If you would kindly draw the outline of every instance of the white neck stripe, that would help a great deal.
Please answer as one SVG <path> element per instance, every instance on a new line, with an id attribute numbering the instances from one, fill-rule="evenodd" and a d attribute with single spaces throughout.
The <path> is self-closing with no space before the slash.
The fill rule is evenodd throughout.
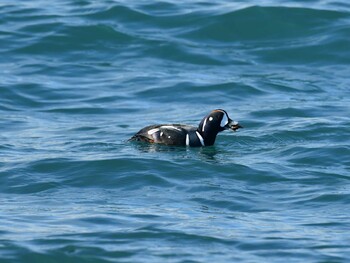
<path id="1" fill-rule="evenodd" d="M 199 139 L 202 146 L 205 146 L 203 138 L 197 130 L 196 133 L 196 134 L 198 138 Z"/>
<path id="2" fill-rule="evenodd" d="M 187 132 L 186 137 L 186 146 L 190 146 L 189 135 Z"/>
<path id="3" fill-rule="evenodd" d="M 204 121 L 202 128 L 202 132 L 204 132 L 205 126 L 207 121 L 207 117 Z"/>

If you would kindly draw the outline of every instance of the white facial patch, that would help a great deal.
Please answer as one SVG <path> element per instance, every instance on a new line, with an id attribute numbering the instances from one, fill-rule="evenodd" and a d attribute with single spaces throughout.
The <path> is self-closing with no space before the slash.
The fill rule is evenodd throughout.
<path id="1" fill-rule="evenodd" d="M 212 121 L 213 119 L 213 117 L 209 117 L 209 121 Z"/>
<path id="2" fill-rule="evenodd" d="M 149 130 L 147 133 L 150 135 L 151 135 L 159 131 L 159 129 L 157 128 L 156 128 Z"/>
<path id="3" fill-rule="evenodd" d="M 227 114 L 224 112 L 223 113 L 223 117 L 221 121 L 220 125 L 223 129 L 225 126 L 226 125 L 227 125 L 229 121 L 228 118 Z"/>

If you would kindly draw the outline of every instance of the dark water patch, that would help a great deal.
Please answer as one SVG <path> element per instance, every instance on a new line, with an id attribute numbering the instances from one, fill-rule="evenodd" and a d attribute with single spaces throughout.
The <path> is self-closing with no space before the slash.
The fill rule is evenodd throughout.
<path id="1" fill-rule="evenodd" d="M 305 108 L 300 109 L 298 108 L 293 108 L 287 107 L 289 108 L 282 108 L 267 110 L 260 110 L 252 112 L 251 114 L 256 117 L 263 117 L 267 118 L 278 117 L 276 118 L 290 117 L 288 118 L 294 117 L 294 118 L 298 117 L 302 118 L 311 117 L 317 116 L 317 113 L 311 110 L 311 106 L 309 109 Z"/>
<path id="2" fill-rule="evenodd" d="M 339 56 L 339 51 L 343 51 L 343 55 L 348 53 L 348 48 L 350 44 L 348 40 L 344 39 L 338 39 L 333 35 L 331 39 L 327 39 L 319 43 L 318 38 L 316 44 L 314 40 L 308 41 L 307 45 L 304 44 L 304 41 L 294 46 L 287 46 L 277 49 L 272 50 L 272 49 L 262 51 L 254 52 L 257 54 L 263 59 L 270 62 L 276 62 L 288 64 L 292 63 L 295 64 L 319 64 L 317 65 L 327 64 L 331 61 L 336 64 L 346 64 L 350 61 L 347 60 L 348 55 L 342 56 L 344 55 Z"/>
<path id="3" fill-rule="evenodd" d="M 3 89 L 3 95 L 0 99 L 0 106 L 15 110 L 20 110 L 27 109 L 40 111 L 61 113 L 65 112 L 77 114 L 97 114 L 111 112 L 120 112 L 124 109 L 117 109 L 112 106 L 107 107 L 103 106 L 104 103 L 111 104 L 115 104 L 126 99 L 125 95 L 114 95 L 108 92 L 102 93 L 98 96 L 93 96 L 88 93 L 79 93 L 73 92 L 67 87 L 56 87 L 53 85 L 49 87 L 38 83 L 20 83 L 22 84 L 11 85 Z M 80 84 L 81 86 L 76 88 L 82 91 L 87 89 L 84 84 Z M 10 103 L 16 101 L 16 104 Z"/>
<path id="4" fill-rule="evenodd" d="M 226 83 L 221 83 L 213 85 L 203 85 L 194 87 L 190 90 L 194 93 L 205 92 L 209 94 L 211 94 L 218 97 L 226 97 L 227 99 L 234 98 L 238 99 L 241 97 L 254 96 L 254 97 L 265 94 L 265 92 L 255 85 L 250 85 L 248 82 L 247 84 L 243 82 L 242 83 L 238 82 L 228 82 Z M 215 94 L 216 92 L 220 92 L 222 94 Z"/>
<path id="5" fill-rule="evenodd" d="M 59 187 L 60 186 L 59 179 L 53 177 L 55 176 L 52 169 L 49 171 L 51 175 L 46 176 L 42 177 L 35 175 L 27 169 L 25 169 L 18 164 L 8 168 L 2 172 L 3 180 L 1 180 L 1 187 L 5 192 L 14 193 L 20 193 L 24 194 L 29 193 L 35 193 L 44 191 Z"/>
<path id="6" fill-rule="evenodd" d="M 111 103 L 120 101 L 128 99 L 124 96 L 118 95 L 109 94 L 107 95 L 99 95 L 89 98 L 82 100 L 87 103 L 98 104 Z"/>
<path id="7" fill-rule="evenodd" d="M 86 17 L 92 21 L 104 21 L 116 23 L 121 27 L 125 29 L 131 29 L 139 33 L 144 33 L 151 32 L 154 36 L 159 34 L 158 29 L 165 33 L 178 35 L 177 34 L 191 30 L 194 27 L 198 27 L 203 21 L 203 15 L 197 12 L 185 11 L 177 5 L 169 2 L 164 3 L 157 3 L 157 8 L 155 9 L 149 8 L 153 5 L 152 3 L 135 6 L 113 5 L 104 10 L 97 10 L 92 13 L 86 15 Z M 171 8 L 166 10 L 165 7 Z M 141 23 L 143 27 L 139 27 Z"/>
<path id="8" fill-rule="evenodd" d="M 321 87 L 311 81 L 302 80 L 302 82 L 298 79 L 294 79 L 290 77 L 278 77 L 273 75 L 271 76 L 267 76 L 267 79 L 263 79 L 259 80 L 259 84 L 264 91 L 267 91 L 272 94 L 278 93 L 287 94 L 301 94 L 305 93 L 310 94 L 316 94 L 320 93 L 325 92 Z"/>
<path id="9" fill-rule="evenodd" d="M 36 35 L 39 37 L 41 37 L 47 35 L 53 35 L 60 30 L 65 26 L 63 23 L 59 22 L 53 22 L 41 21 L 34 24 L 28 25 L 24 25 L 20 30 L 21 33 L 26 34 L 30 34 L 31 36 Z"/>
<path id="10" fill-rule="evenodd" d="M 56 189 L 60 187 L 60 183 L 54 182 L 32 182 L 32 183 L 20 185 L 15 185 L 11 187 L 11 193 L 17 193 L 26 194 L 37 193 L 51 190 L 52 189 Z"/>
<path id="11" fill-rule="evenodd" d="M 184 36 L 208 42 L 222 42 L 220 43 L 239 41 L 261 41 L 275 39 L 292 39 L 298 37 L 304 37 L 312 34 L 319 33 L 322 27 L 329 27 L 329 22 L 346 18 L 347 14 L 339 11 L 319 10 L 303 8 L 281 7 L 253 6 L 219 15 L 209 18 L 203 27 Z"/>
<path id="12" fill-rule="evenodd" d="M 347 193 L 336 193 L 332 194 L 322 194 L 310 200 L 307 201 L 310 203 L 335 203 L 338 205 L 344 204 L 348 203 L 350 199 L 350 195 Z"/>
<path id="13" fill-rule="evenodd" d="M 139 3 L 139 8 L 150 14 L 154 16 L 172 16 L 185 12 L 183 8 L 179 5 L 177 3 L 162 1 L 161 1 L 157 3 L 148 2 L 150 3 Z M 186 4 L 184 3 L 183 3 L 181 4 Z"/>
<path id="14" fill-rule="evenodd" d="M 110 188 L 119 188 L 124 191 L 135 189 L 139 187 L 151 185 L 154 186 L 171 187 L 170 178 L 165 178 L 166 172 L 162 176 L 158 171 L 170 169 L 176 165 L 166 161 L 158 161 L 157 166 L 154 168 L 154 162 L 146 159 L 134 160 L 124 159 L 79 161 L 56 159 L 49 159 L 34 162 L 25 168 L 15 168 L 7 171 L 10 181 L 8 181 L 11 186 L 11 191 L 18 192 L 27 192 L 28 187 L 33 191 L 43 191 L 47 185 L 48 189 L 58 186 L 55 182 L 59 182 L 65 186 L 86 187 L 95 187 L 102 186 Z M 36 186 L 38 182 L 43 182 L 43 185 Z M 137 169 L 130 169 L 131 166 L 137 167 Z"/>
<path id="15" fill-rule="evenodd" d="M 136 10 L 136 9 L 129 6 L 121 5 L 113 5 L 104 10 L 95 10 L 89 14 L 85 15 L 88 18 L 94 21 L 96 20 L 119 21 L 123 21 L 133 23 L 144 23 L 152 17 L 144 13 L 142 9 Z"/>
<path id="16" fill-rule="evenodd" d="M 203 102 L 211 102 L 214 104 L 219 105 L 225 101 L 231 100 L 231 104 L 235 104 L 235 100 L 239 100 L 240 97 L 245 96 L 258 96 L 264 94 L 264 92 L 255 86 L 242 83 L 230 82 L 226 83 L 222 83 L 207 85 L 194 84 L 190 82 L 179 82 L 174 85 L 159 87 L 153 87 L 145 88 L 141 91 L 135 94 L 138 96 L 144 96 L 151 100 L 170 102 L 177 101 L 181 102 L 188 101 L 193 101 L 194 98 Z"/>
<path id="17" fill-rule="evenodd" d="M 224 59 L 221 59 L 218 57 L 209 53 L 204 52 L 200 49 L 193 47 L 181 45 L 180 43 L 176 43 L 172 42 L 168 43 L 160 42 L 156 42 L 158 43 L 150 44 L 148 49 L 143 52 L 146 54 L 155 57 L 183 63 L 195 64 L 202 65 L 221 65 L 226 64 Z"/>
<path id="18" fill-rule="evenodd" d="M 107 47 L 113 43 L 113 46 L 123 46 L 126 44 L 131 44 L 134 38 L 131 36 L 107 25 L 83 25 L 79 26 L 67 26 L 53 35 L 45 36 L 39 40 L 17 49 L 15 51 L 20 53 L 41 54 L 45 54 L 49 53 L 54 54 L 58 52 L 68 52 L 88 50 L 94 51 L 93 50 L 94 45 L 101 45 Z"/>
<path id="19" fill-rule="evenodd" d="M 49 250 L 46 252 L 39 252 L 31 249 L 30 244 L 29 246 L 16 244 L 6 246 L 12 251 L 16 251 L 15 255 L 9 255 L 5 258 L 3 262 L 13 262 L 13 260 L 20 262 L 63 262 L 61 261 L 69 262 L 73 262 L 77 260 L 88 263 L 89 262 L 111 262 L 96 255 L 101 255 L 108 252 L 101 249 L 73 245 L 64 246 L 60 247 L 62 248 Z M 116 257 L 119 254 L 115 253 L 112 257 Z M 121 255 L 124 255 L 121 251 Z"/>
<path id="20" fill-rule="evenodd" d="M 2 102 L 0 104 L 0 109 L 6 112 L 16 111 L 17 110 L 16 107 L 13 107 L 12 103 L 9 104 Z"/>
<path id="21" fill-rule="evenodd" d="M 53 105 L 60 105 L 64 104 L 69 105 L 67 101 L 67 93 L 62 90 L 63 89 L 59 90 L 54 88 L 48 88 L 48 87 L 38 83 L 22 83 L 19 85 L 12 85 L 7 87 L 3 89 L 3 95 L 1 99 L 0 98 L 0 103 L 8 104 L 10 102 L 17 102 L 14 104 L 12 104 L 14 108 L 18 110 L 29 109 L 44 109 L 48 107 L 53 107 Z M 82 96 L 77 94 L 73 94 L 68 91 L 70 93 L 70 97 L 71 102 L 81 100 Z"/>
<path id="22" fill-rule="evenodd" d="M 332 147 L 328 146 L 328 147 L 322 146 L 324 147 L 314 148 L 310 147 L 306 148 L 293 149 L 294 154 L 290 157 L 289 161 L 295 164 L 302 165 L 312 164 L 313 165 L 326 167 L 330 167 L 337 163 L 340 165 L 344 159 L 350 152 L 350 147 Z M 323 162 L 319 162 L 320 159 Z"/>
<path id="23" fill-rule="evenodd" d="M 104 114 L 112 112 L 108 109 L 95 107 L 96 106 L 89 106 L 73 107 L 65 106 L 63 107 L 54 107 L 50 109 L 45 110 L 46 112 L 55 113 L 71 114 L 75 115 L 74 114 L 80 115 L 78 114 L 88 114 L 86 115 L 93 114 Z"/>
<path id="24" fill-rule="evenodd" d="M 48 250 L 48 254 L 62 254 L 73 258 L 78 257 L 86 260 L 90 259 L 95 260 L 92 262 L 112 262 L 118 259 L 122 262 L 126 262 L 131 259 L 136 262 L 140 262 L 140 256 L 142 256 L 142 260 L 157 260 L 155 259 L 171 260 L 174 251 L 183 257 L 194 257 L 189 254 L 180 250 L 179 245 L 176 245 L 176 240 L 180 238 L 188 245 L 200 241 L 203 245 L 207 246 L 210 244 L 216 244 L 215 240 L 210 239 L 197 235 L 185 234 L 168 232 L 163 234 L 161 230 L 152 233 L 140 230 L 138 232 L 122 234 L 115 234 L 113 238 L 114 242 L 112 245 L 112 239 L 108 239 L 100 244 L 90 245 L 89 243 L 85 245 L 77 245 L 75 241 L 70 245 L 64 246 L 60 248 Z M 165 241 L 157 247 L 151 246 L 147 249 L 144 249 L 144 244 L 150 244 L 155 241 L 165 239 Z M 125 244 L 128 239 L 140 240 L 134 242 L 132 247 Z M 109 244 L 109 248 L 103 248 L 103 243 Z"/>
<path id="25" fill-rule="evenodd" d="M 34 93 L 30 93 L 30 90 L 35 90 L 40 89 L 40 86 L 36 84 L 28 84 L 24 85 L 20 85 L 22 86 L 19 88 L 18 87 L 8 88 L 3 89 L 2 97 L 0 100 L 0 102 L 4 101 L 5 104 L 11 102 L 16 101 L 15 107 L 16 109 L 31 108 L 37 108 L 42 106 L 43 105 L 40 100 L 38 100 L 36 95 L 34 91 Z"/>
<path id="26" fill-rule="evenodd" d="M 18 8 L 18 6 L 7 6 L 7 8 L 13 9 L 11 11 L 7 10 L 7 12 L 6 12 L 8 16 L 6 20 L 8 20 L 8 18 L 14 17 L 17 19 L 24 19 L 30 17 L 40 17 L 35 15 L 40 14 L 43 12 L 43 9 L 34 7 L 28 7 L 22 6 L 22 8 Z"/>

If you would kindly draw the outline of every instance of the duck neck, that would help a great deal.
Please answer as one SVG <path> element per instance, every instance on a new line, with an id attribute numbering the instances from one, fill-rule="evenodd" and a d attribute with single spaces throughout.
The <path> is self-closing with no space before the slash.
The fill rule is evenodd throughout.
<path id="1" fill-rule="evenodd" d="M 210 146 L 214 144 L 217 136 L 218 132 L 215 131 L 205 130 L 205 132 L 203 132 L 199 129 L 197 129 L 197 133 L 200 134 L 200 135 L 203 139 L 205 146 Z"/>

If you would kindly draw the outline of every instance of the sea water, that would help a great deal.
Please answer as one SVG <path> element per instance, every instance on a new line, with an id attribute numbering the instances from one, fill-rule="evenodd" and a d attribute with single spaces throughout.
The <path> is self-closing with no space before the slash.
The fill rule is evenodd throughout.
<path id="1" fill-rule="evenodd" d="M 17 1 L 1 0 L 0 8 L 0 262 L 299 262 L 348 262 L 350 258 L 350 78 L 350 5 L 348 1 L 255 1 L 115 1 L 111 0 Z M 218 135 L 215 146 L 199 148 L 173 147 L 128 142 L 129 138 L 143 126 L 159 123 L 183 123 L 196 126 L 207 113 L 216 108 L 225 109 L 233 120 L 245 127 L 236 133 L 227 131 Z"/>

